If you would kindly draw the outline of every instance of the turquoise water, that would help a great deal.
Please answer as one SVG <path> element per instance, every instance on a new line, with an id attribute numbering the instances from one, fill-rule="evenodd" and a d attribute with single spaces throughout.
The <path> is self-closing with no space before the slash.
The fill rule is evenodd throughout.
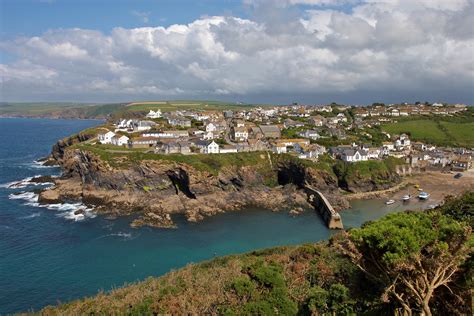
<path id="1" fill-rule="evenodd" d="M 34 160 L 47 155 L 52 144 L 58 139 L 88 127 L 98 125 L 98 121 L 29 119 L 0 119 L 0 182 L 0 244 L 0 314 L 37 309 L 48 305 L 96 294 L 100 290 L 107 290 L 151 276 L 158 276 L 192 262 L 197 262 L 217 256 L 248 251 L 260 248 L 319 241 L 327 238 L 335 232 L 327 229 L 315 212 L 308 212 L 296 217 L 291 217 L 285 212 L 274 213 L 266 210 L 253 209 L 211 217 L 199 223 L 189 223 L 180 217 L 176 218 L 178 229 L 129 228 L 130 218 L 108 220 L 100 216 L 77 221 L 70 217 L 72 206 L 64 205 L 51 209 L 34 207 L 34 187 L 10 189 L 5 187 L 7 183 L 40 174 L 59 174 L 58 168 L 45 168 L 33 163 Z M 397 204 L 387 207 L 380 200 L 353 202 L 352 209 L 341 213 L 345 227 L 356 227 L 368 220 L 375 219 L 387 213 L 410 207 Z M 11 199 L 11 193 L 31 194 L 30 199 Z"/>

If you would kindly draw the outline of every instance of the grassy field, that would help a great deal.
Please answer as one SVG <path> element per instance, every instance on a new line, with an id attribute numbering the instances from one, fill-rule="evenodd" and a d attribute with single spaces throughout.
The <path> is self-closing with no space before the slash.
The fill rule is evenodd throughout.
<path id="1" fill-rule="evenodd" d="M 382 126 L 383 130 L 393 135 L 398 134 L 405 133 L 409 134 L 412 140 L 424 142 L 441 146 L 459 146 L 474 147 L 474 122 L 467 122 L 463 123 L 424 119 L 422 120 L 410 120 L 387 124 Z"/>
<path id="2" fill-rule="evenodd" d="M 106 118 L 111 116 L 115 118 L 122 117 L 135 117 L 137 113 L 146 112 L 159 109 L 164 112 L 168 111 L 183 110 L 238 110 L 255 107 L 256 105 L 217 101 L 197 100 L 176 100 L 172 101 L 148 101 L 128 103 L 89 104 L 87 103 L 60 102 L 44 103 L 39 102 L 11 103 L 8 102 L 0 103 L 0 116 L 40 117 L 89 118 Z"/>
<path id="3" fill-rule="evenodd" d="M 0 106 L 0 115 L 5 114 L 15 113 L 24 114 L 36 114 L 40 115 L 63 110 L 68 109 L 79 107 L 89 106 L 88 104 L 74 103 L 2 103 Z"/>
<path id="4" fill-rule="evenodd" d="M 36 117 L 67 118 L 106 118 L 111 114 L 120 112 L 125 106 L 125 104 L 114 103 L 110 104 L 99 104 L 77 103 L 56 103 L 0 103 L 0 116 Z"/>
<path id="5" fill-rule="evenodd" d="M 445 130 L 450 137 L 454 138 L 457 143 L 461 146 L 474 147 L 474 122 L 468 123 L 440 122 L 441 128 Z"/>
<path id="6" fill-rule="evenodd" d="M 251 108 L 255 105 L 237 103 L 216 101 L 198 100 L 173 100 L 171 101 L 154 101 L 134 102 L 127 105 L 126 109 L 131 112 L 155 110 L 159 109 L 162 111 L 189 110 L 237 110 L 245 108 Z"/>

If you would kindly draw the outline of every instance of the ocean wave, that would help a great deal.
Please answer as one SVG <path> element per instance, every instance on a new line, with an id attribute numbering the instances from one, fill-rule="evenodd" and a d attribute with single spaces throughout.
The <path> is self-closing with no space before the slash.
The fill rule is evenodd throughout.
<path id="1" fill-rule="evenodd" d="M 35 218 L 41 216 L 41 213 L 37 212 L 38 213 L 33 213 L 33 214 L 21 217 L 19 218 L 22 219 L 28 219 Z"/>
<path id="2" fill-rule="evenodd" d="M 13 193 L 9 195 L 9 199 L 18 199 L 25 200 L 30 203 L 35 203 L 38 201 L 38 197 L 39 195 L 33 192 L 30 192 L 26 191 L 28 192 L 14 193 Z"/>
<path id="3" fill-rule="evenodd" d="M 46 165 L 45 166 L 46 161 L 40 161 L 36 160 L 31 163 L 25 164 L 27 166 L 32 168 L 39 169 L 48 168 L 46 169 L 54 168 L 58 168 L 58 166 L 52 165 L 54 166 Z"/>
<path id="4" fill-rule="evenodd" d="M 113 233 L 100 236 L 95 239 L 99 239 L 111 237 L 119 237 L 124 239 L 125 240 L 132 240 L 138 237 L 139 236 L 133 236 L 132 233 L 119 232 L 117 233 Z"/>
<path id="5" fill-rule="evenodd" d="M 70 220 L 79 221 L 83 220 L 87 218 L 93 218 L 97 216 L 93 211 L 94 209 L 88 207 L 82 203 L 61 203 L 59 204 L 52 204 L 40 205 L 41 207 L 45 207 L 51 210 L 55 210 L 59 212 L 56 216 Z"/>
<path id="6" fill-rule="evenodd" d="M 21 199 L 26 201 L 25 205 L 36 207 L 44 208 L 58 212 L 57 216 L 70 220 L 79 221 L 83 220 L 87 218 L 92 218 L 96 217 L 93 207 L 88 207 L 82 203 L 68 203 L 46 204 L 42 204 L 38 203 L 38 199 L 39 195 L 33 192 L 22 192 L 20 193 L 14 193 L 9 195 L 9 199 Z"/>
<path id="7" fill-rule="evenodd" d="M 48 185 L 50 186 L 55 184 L 51 182 L 44 182 L 40 183 L 34 182 L 29 182 L 34 178 L 42 176 L 40 175 L 36 175 L 32 177 L 28 177 L 18 181 L 13 181 L 8 183 L 0 184 L 0 188 L 17 189 L 25 188 L 29 186 L 44 186 Z"/>

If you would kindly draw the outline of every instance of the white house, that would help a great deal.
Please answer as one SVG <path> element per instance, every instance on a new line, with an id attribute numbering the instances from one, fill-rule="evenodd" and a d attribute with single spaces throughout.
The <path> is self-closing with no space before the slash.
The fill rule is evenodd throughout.
<path id="1" fill-rule="evenodd" d="M 319 139 L 320 137 L 319 133 L 315 130 L 306 130 L 304 131 L 299 133 L 299 136 L 306 138 L 312 139 L 315 140 Z"/>
<path id="2" fill-rule="evenodd" d="M 206 127 L 206 132 L 215 132 L 217 130 L 217 126 L 211 122 L 212 123 L 207 124 Z"/>
<path id="3" fill-rule="evenodd" d="M 139 121 L 137 126 L 137 130 L 140 131 L 144 131 L 152 129 L 152 128 L 157 124 L 151 121 Z"/>
<path id="4" fill-rule="evenodd" d="M 272 149 L 275 153 L 279 154 L 283 153 L 287 153 L 287 146 L 284 144 L 280 143 L 276 143 L 276 145 L 275 143 Z"/>
<path id="5" fill-rule="evenodd" d="M 409 148 L 411 147 L 411 143 L 409 138 L 408 135 L 405 134 L 401 134 L 397 140 L 395 142 L 395 146 L 400 149 Z"/>
<path id="6" fill-rule="evenodd" d="M 201 138 L 205 140 L 209 140 L 216 139 L 220 137 L 220 133 L 216 131 L 217 132 L 206 132 L 201 135 Z"/>
<path id="7" fill-rule="evenodd" d="M 382 150 L 379 148 L 369 148 L 367 151 L 367 158 L 370 159 L 378 159 L 380 158 L 382 154 Z"/>
<path id="8" fill-rule="evenodd" d="M 156 111 L 150 110 L 148 114 L 145 116 L 148 118 L 161 118 L 162 116 L 162 114 L 160 110 L 159 109 Z"/>
<path id="9" fill-rule="evenodd" d="M 126 146 L 128 144 L 129 138 L 129 137 L 122 135 L 123 136 L 116 135 L 115 136 L 111 138 L 111 144 L 118 146 Z"/>
<path id="10" fill-rule="evenodd" d="M 112 139 L 115 135 L 115 133 L 109 131 L 106 133 L 102 133 L 98 134 L 98 139 L 101 144 L 111 144 L 111 141 Z"/>
<path id="11" fill-rule="evenodd" d="M 342 113 L 338 113 L 340 114 L 336 114 L 338 115 L 336 116 L 339 122 L 347 122 L 347 117 Z"/>
<path id="12" fill-rule="evenodd" d="M 224 145 L 219 149 L 219 153 L 223 154 L 226 153 L 237 153 L 237 147 L 236 147 L 232 145 Z"/>
<path id="13" fill-rule="evenodd" d="M 208 154 L 219 153 L 219 145 L 214 141 L 213 141 L 208 144 L 208 145 L 204 147 L 204 153 Z"/>
<path id="14" fill-rule="evenodd" d="M 367 153 L 365 150 L 350 149 L 347 149 L 342 152 L 341 159 L 344 161 L 349 162 L 366 161 L 368 160 Z"/>
<path id="15" fill-rule="evenodd" d="M 237 141 L 246 141 L 248 138 L 248 132 L 246 128 L 244 127 L 234 127 L 233 130 L 233 139 Z"/>

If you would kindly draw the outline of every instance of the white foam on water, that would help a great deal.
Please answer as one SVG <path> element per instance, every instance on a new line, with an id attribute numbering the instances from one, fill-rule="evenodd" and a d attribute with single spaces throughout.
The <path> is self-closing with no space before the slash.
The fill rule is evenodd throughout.
<path id="1" fill-rule="evenodd" d="M 46 185 L 50 186 L 55 184 L 51 182 L 44 182 L 40 183 L 34 182 L 29 182 L 34 178 L 42 176 L 40 175 L 36 175 L 32 177 L 28 177 L 18 181 L 15 181 L 3 184 L 0 184 L 0 188 L 17 189 L 25 188 L 29 186 L 39 186 Z"/>
<path id="2" fill-rule="evenodd" d="M 35 218 L 41 216 L 41 213 L 37 212 L 27 216 L 20 217 L 20 219 L 30 219 Z"/>
<path id="3" fill-rule="evenodd" d="M 110 237 L 119 237 L 124 239 L 125 240 L 130 240 L 134 239 L 139 236 L 133 236 L 132 233 L 119 232 L 117 233 L 113 233 L 100 236 L 95 239 L 100 239 Z"/>
<path id="4" fill-rule="evenodd" d="M 34 203 L 38 201 L 38 197 L 39 195 L 33 192 L 30 192 L 26 191 L 28 192 L 14 193 L 13 193 L 9 195 L 9 199 L 20 199 L 25 200 L 30 203 Z"/>
<path id="5" fill-rule="evenodd" d="M 42 204 L 38 203 L 38 199 L 39 195 L 32 192 L 22 192 L 15 194 L 10 194 L 9 197 L 11 199 L 21 199 L 26 201 L 25 205 L 44 208 L 58 212 L 57 216 L 70 220 L 79 221 L 83 220 L 87 218 L 93 218 L 97 215 L 93 212 L 94 208 L 92 207 L 88 207 L 82 203 L 68 203 L 46 204 Z M 77 210 L 82 210 L 83 212 L 75 214 Z"/>
<path id="6" fill-rule="evenodd" d="M 9 188 L 13 189 L 18 188 L 23 188 L 27 186 L 30 182 L 28 182 L 34 178 L 32 177 L 28 177 L 18 181 L 13 181 L 8 183 L 0 184 L 0 188 Z"/>
<path id="7" fill-rule="evenodd" d="M 34 161 L 28 165 L 30 167 L 39 169 L 48 168 L 56 168 L 59 166 L 51 165 L 53 166 L 45 165 L 46 161 L 36 161 L 36 160 Z"/>
<path id="8" fill-rule="evenodd" d="M 93 212 L 93 208 L 88 207 L 81 203 L 64 203 L 62 204 L 52 204 L 46 205 L 46 208 L 59 211 L 57 216 L 62 217 L 66 219 L 77 221 L 83 220 L 87 218 L 93 218 L 97 215 Z M 77 214 L 74 213 L 79 210 L 83 211 Z"/>

